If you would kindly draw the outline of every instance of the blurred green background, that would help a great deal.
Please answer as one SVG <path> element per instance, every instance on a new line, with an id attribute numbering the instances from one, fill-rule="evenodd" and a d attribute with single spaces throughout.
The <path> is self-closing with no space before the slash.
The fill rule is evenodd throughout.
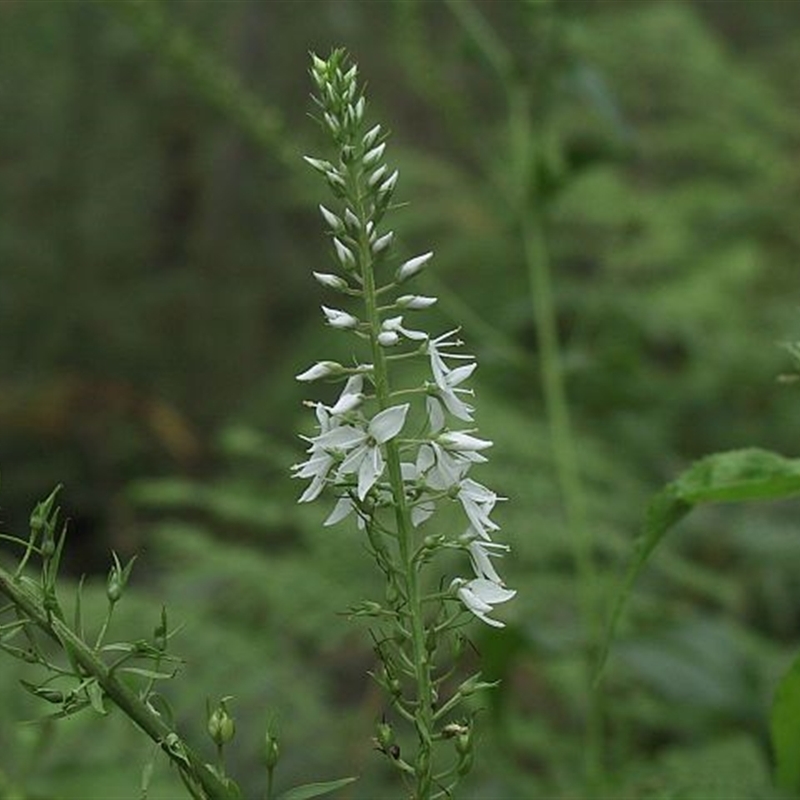
<path id="1" fill-rule="evenodd" d="M 503 571 L 519 597 L 504 610 L 506 631 L 472 628 L 488 677 L 503 677 L 502 687 L 482 702 L 483 741 L 464 798 L 581 797 L 585 700 L 580 668 L 579 587 L 554 469 L 539 374 L 539 350 L 513 192 L 509 84 L 527 99 L 536 140 L 537 178 L 526 202 L 541 222 L 551 260 L 558 330 L 597 565 L 597 596 L 607 600 L 617 585 L 649 497 L 694 459 L 716 450 L 756 445 L 794 455 L 800 442 L 797 389 L 777 379 L 793 367 L 780 342 L 798 338 L 800 229 L 800 3 L 774 1 L 591 0 L 447 2 L 443 0 L 269 0 L 109 2 L 0 2 L 0 455 L 3 530 L 24 534 L 31 506 L 60 481 L 71 528 L 67 568 L 75 580 L 85 572 L 100 610 L 110 550 L 140 556 L 117 629 L 129 637 L 150 636 L 163 602 L 183 628 L 173 647 L 187 662 L 167 691 L 187 734 L 202 742 L 206 699 L 230 694 L 239 729 L 230 767 L 251 799 L 264 790 L 261 742 L 268 719 L 282 736 L 279 786 L 358 773 L 362 778 L 340 796 L 361 799 L 401 796 L 369 740 L 384 701 L 365 673 L 376 666 L 367 630 L 335 612 L 381 591 L 379 577 L 352 528 L 321 529 L 327 504 L 298 507 L 289 471 L 313 422 L 293 376 L 318 359 L 347 355 L 348 341 L 322 325 L 318 306 L 327 298 L 310 273 L 330 269 L 328 247 L 316 209 L 326 190 L 300 156 L 328 154 L 311 112 L 308 52 L 348 47 L 367 82 L 371 116 L 392 131 L 388 159 L 401 169 L 397 199 L 410 204 L 394 216 L 400 256 L 437 251 L 418 291 L 442 298 L 424 322 L 433 332 L 458 325 L 481 366 L 475 380 L 480 433 L 495 442 L 491 460 L 476 477 L 510 498 L 497 513 L 513 552 Z M 672 534 L 637 587 L 604 681 L 607 778 L 611 797 L 769 797 L 768 711 L 772 690 L 800 635 L 800 548 L 795 505 L 704 509 Z M 6 657 L 0 660 L 0 798 L 135 798 L 151 746 L 120 717 L 19 725 L 46 712 L 18 690 L 22 668 Z M 176 775 L 159 760 L 150 798 L 182 798 Z M 491 63 L 493 52 L 510 69 L 502 81 Z"/>

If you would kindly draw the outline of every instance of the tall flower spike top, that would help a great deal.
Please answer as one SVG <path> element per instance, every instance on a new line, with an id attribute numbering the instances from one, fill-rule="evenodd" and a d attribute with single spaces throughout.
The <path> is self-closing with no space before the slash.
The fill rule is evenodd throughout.
<path id="1" fill-rule="evenodd" d="M 356 72 L 343 51 L 334 51 L 327 61 L 313 55 L 311 75 L 316 86 L 319 120 L 335 144 L 338 156 L 332 161 L 306 156 L 305 161 L 325 179 L 336 203 L 318 208 L 330 238 L 336 272 L 314 273 L 315 280 L 339 298 L 321 306 L 326 325 L 353 338 L 354 350 L 367 358 L 348 365 L 322 359 L 297 376 L 298 381 L 342 382 L 341 393 L 331 405 L 313 401 L 319 433 L 306 439 L 308 458 L 292 468 L 295 477 L 310 480 L 299 502 L 315 501 L 326 490 L 338 498 L 326 523 L 331 525 L 354 513 L 362 529 L 386 531 L 379 515 L 394 514 L 399 528 L 408 522 L 408 536 L 444 549 L 461 549 L 475 576 L 453 578 L 447 595 L 489 625 L 500 627 L 504 624 L 489 615 L 495 606 L 511 599 L 516 592 L 506 588 L 492 561 L 509 550 L 491 539 L 499 527 L 490 517 L 499 498 L 493 491 L 467 476 L 474 465 L 486 461 L 484 453 L 493 443 L 476 437 L 474 429 L 461 427 L 473 423 L 472 390 L 464 386 L 476 368 L 475 358 L 462 352 L 457 328 L 433 337 L 407 318 L 436 304 L 436 298 L 412 293 L 408 284 L 429 265 L 434 253 L 426 252 L 401 261 L 394 256 L 395 235 L 385 224 L 399 176 L 384 160 L 387 136 L 379 125 L 369 125 L 365 120 L 366 103 Z M 463 510 L 464 526 L 455 537 L 426 536 L 429 521 L 439 503 L 458 503 Z M 390 372 L 398 360 L 421 359 L 431 374 L 423 383 L 398 390 L 390 384 Z M 343 307 L 345 299 L 359 299 L 359 308 Z M 430 559 L 430 552 L 414 561 L 414 570 Z"/>

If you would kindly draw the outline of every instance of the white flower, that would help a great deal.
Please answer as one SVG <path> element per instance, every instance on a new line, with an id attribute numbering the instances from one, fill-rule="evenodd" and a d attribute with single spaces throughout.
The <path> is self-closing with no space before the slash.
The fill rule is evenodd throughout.
<path id="1" fill-rule="evenodd" d="M 446 425 L 445 410 L 460 420 L 467 422 L 473 422 L 472 413 L 475 409 L 460 398 L 458 394 L 473 394 L 472 390 L 458 388 L 459 384 L 469 377 L 477 365 L 473 363 L 455 369 L 444 374 L 440 384 L 428 384 L 426 402 L 426 409 L 431 430 L 434 434 L 439 431 Z"/>
<path id="2" fill-rule="evenodd" d="M 473 355 L 445 352 L 450 348 L 461 347 L 463 343 L 459 339 L 447 340 L 453 334 L 457 333 L 458 329 L 453 329 L 429 341 L 427 347 L 431 362 L 431 367 L 436 384 L 442 389 L 447 389 L 446 377 L 448 373 L 452 371 L 447 365 L 444 359 L 474 360 Z"/>
<path id="3" fill-rule="evenodd" d="M 491 556 L 496 556 L 503 552 L 508 552 L 510 548 L 508 545 L 478 539 L 474 539 L 468 543 L 468 549 L 471 563 L 476 576 L 490 581 L 501 586 L 505 584 L 495 569 L 490 559 Z M 473 531 L 470 529 L 470 535 Z"/>
<path id="4" fill-rule="evenodd" d="M 427 487 L 435 491 L 447 491 L 458 485 L 462 479 L 466 468 L 463 462 L 454 458 L 435 443 L 428 443 L 420 446 L 417 457 L 416 468 L 418 476 L 423 479 Z"/>
<path id="5" fill-rule="evenodd" d="M 516 596 L 516 591 L 507 589 L 490 580 L 483 578 L 476 578 L 470 581 L 458 578 L 451 583 L 451 589 L 455 588 L 457 594 L 467 609 L 484 622 L 493 627 L 505 627 L 504 623 L 486 616 L 493 610 L 493 606 L 506 602 Z"/>
<path id="6" fill-rule="evenodd" d="M 472 527 L 481 537 L 488 540 L 490 538 L 488 532 L 499 530 L 499 526 L 490 519 L 489 515 L 493 509 L 498 499 L 497 495 L 486 487 L 469 478 L 464 478 L 459 485 L 456 497 L 460 501 Z"/>
<path id="7" fill-rule="evenodd" d="M 319 424 L 320 434 L 315 438 L 302 437 L 312 445 L 306 450 L 310 455 L 309 459 L 292 467 L 294 478 L 312 478 L 312 482 L 306 489 L 298 500 L 299 503 L 312 501 L 318 497 L 326 484 L 329 472 L 336 461 L 335 453 L 320 446 L 319 441 L 323 436 L 339 426 L 339 418 L 333 414 L 322 403 L 317 403 L 314 408 Z"/>
<path id="8" fill-rule="evenodd" d="M 339 438 L 341 446 L 349 452 L 339 468 L 339 474 L 344 475 L 354 473 L 358 473 L 358 484 L 357 495 L 361 501 L 366 495 L 382 474 L 385 467 L 381 446 L 396 436 L 402 428 L 409 408 L 409 404 L 391 407 L 380 412 L 369 422 L 366 429 L 360 429 L 349 426 L 343 426 L 331 432 L 331 438 L 347 428 L 347 433 Z"/>
<path id="9" fill-rule="evenodd" d="M 324 522 L 323 526 L 333 526 L 344 519 L 357 509 L 349 494 L 339 498 L 336 504 L 331 512 Z M 364 518 L 361 514 L 356 514 L 357 525 L 360 530 L 366 529 L 366 522 Z"/>
<path id="10" fill-rule="evenodd" d="M 337 401 L 330 409 L 330 413 L 337 417 L 355 409 L 363 402 L 365 396 L 362 391 L 363 387 L 363 377 L 359 373 L 350 377 L 346 383 L 344 388 Z"/>
<path id="11" fill-rule="evenodd" d="M 428 334 L 422 331 L 411 330 L 406 328 L 402 325 L 403 320 L 403 316 L 396 316 L 384 320 L 381 325 L 382 333 L 394 333 L 402 335 L 409 339 L 418 341 L 428 339 Z"/>

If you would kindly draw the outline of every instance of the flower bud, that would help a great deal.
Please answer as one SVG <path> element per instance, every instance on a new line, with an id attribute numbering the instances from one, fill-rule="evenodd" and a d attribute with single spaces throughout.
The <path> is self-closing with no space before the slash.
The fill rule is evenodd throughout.
<path id="1" fill-rule="evenodd" d="M 366 105 L 366 101 L 364 96 L 362 95 L 356 103 L 354 111 L 354 115 L 356 124 L 360 124 L 363 119 L 364 114 Z"/>
<path id="2" fill-rule="evenodd" d="M 349 207 L 345 209 L 344 215 L 344 219 L 346 224 L 351 231 L 356 232 L 360 229 L 361 225 L 359 218 Z"/>
<path id="3" fill-rule="evenodd" d="M 277 738 L 268 727 L 265 735 L 263 755 L 266 767 L 270 772 L 274 769 L 278 762 L 280 754 L 279 743 Z"/>
<path id="4" fill-rule="evenodd" d="M 339 276 L 331 273 L 326 273 L 312 272 L 314 277 L 323 287 L 339 290 L 343 290 L 349 288 L 347 281 Z"/>
<path id="5" fill-rule="evenodd" d="M 135 556 L 131 559 L 125 567 L 122 566 L 116 553 L 112 552 L 114 562 L 109 572 L 107 579 L 106 594 L 108 600 L 112 605 L 119 601 L 129 578 L 135 558 Z"/>
<path id="6" fill-rule="evenodd" d="M 46 561 L 52 558 L 55 553 L 56 545 L 50 530 L 47 530 L 40 549 L 41 558 Z"/>
<path id="7" fill-rule="evenodd" d="M 438 298 L 420 295 L 403 295 L 396 300 L 396 305 L 401 308 L 411 310 L 423 310 L 429 308 L 438 302 Z"/>
<path id="8" fill-rule="evenodd" d="M 313 168 L 327 177 L 330 174 L 336 172 L 335 167 L 330 162 L 308 156 L 304 156 L 303 159 Z"/>
<path id="9" fill-rule="evenodd" d="M 208 719 L 207 728 L 208 734 L 217 746 L 221 747 L 231 741 L 235 733 L 235 722 L 228 712 L 226 706 L 226 701 L 232 698 L 223 698 L 216 709 L 211 713 Z"/>
<path id="10" fill-rule="evenodd" d="M 419 273 L 433 256 L 432 251 L 410 259 L 403 263 L 398 269 L 396 273 L 396 279 L 397 283 L 405 282 Z"/>
<path id="11" fill-rule="evenodd" d="M 363 166 L 366 168 L 370 168 L 378 162 L 382 156 L 386 146 L 385 142 L 384 142 L 366 152 L 362 159 Z"/>
<path id="12" fill-rule="evenodd" d="M 379 136 L 381 129 L 381 124 L 377 124 L 365 134 L 362 140 L 363 145 L 366 150 L 372 149 Z"/>
<path id="13" fill-rule="evenodd" d="M 337 258 L 344 269 L 353 269 L 356 264 L 355 258 L 353 254 L 337 237 L 333 237 L 333 241 Z"/>
<path id="14" fill-rule="evenodd" d="M 371 249 L 373 253 L 377 255 L 387 249 L 390 245 L 394 237 L 394 232 L 391 231 L 381 236 L 371 243 Z"/>
<path id="15" fill-rule="evenodd" d="M 394 732 L 392 726 L 384 718 L 376 727 L 376 735 L 375 739 L 378 747 L 385 752 L 394 742 Z"/>
<path id="16" fill-rule="evenodd" d="M 336 233 L 340 232 L 344 227 L 342 220 L 335 214 L 320 203 L 319 209 L 322 216 L 327 225 Z"/>
<path id="17" fill-rule="evenodd" d="M 494 443 L 489 440 L 483 440 L 460 431 L 449 431 L 439 435 L 436 440 L 441 446 L 447 450 L 458 452 L 477 452 L 491 447 Z"/>
<path id="18" fill-rule="evenodd" d="M 375 186 L 378 182 L 382 180 L 387 171 L 386 165 L 381 165 L 369 176 L 368 181 L 368 186 L 371 188 Z"/>
<path id="19" fill-rule="evenodd" d="M 296 380 L 304 382 L 309 382 L 329 377 L 341 375 L 345 372 L 345 368 L 341 364 L 331 361 L 322 361 L 317 363 L 302 373 L 296 376 Z"/>
<path id="20" fill-rule="evenodd" d="M 399 175 L 399 171 L 395 170 L 379 187 L 378 192 L 382 195 L 391 195 L 396 185 Z"/>

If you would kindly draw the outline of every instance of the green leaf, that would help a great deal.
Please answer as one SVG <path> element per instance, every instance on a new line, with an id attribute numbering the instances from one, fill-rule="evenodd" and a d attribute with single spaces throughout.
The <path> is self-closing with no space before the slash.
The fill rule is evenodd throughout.
<path id="1" fill-rule="evenodd" d="M 800 657 L 798 657 L 781 680 L 774 695 L 770 721 L 770 728 L 773 752 L 775 759 L 775 781 L 780 788 L 792 792 L 800 792 L 800 760 L 797 755 L 800 751 Z"/>
<path id="2" fill-rule="evenodd" d="M 634 583 L 664 535 L 697 505 L 714 502 L 740 502 L 753 500 L 784 499 L 800 495 L 800 459 L 789 459 L 772 452 L 755 448 L 713 454 L 695 463 L 675 481 L 669 484 L 653 498 L 647 511 L 643 529 L 637 540 L 634 553 L 613 608 L 605 638 L 601 645 L 595 680 L 599 679 L 607 659 L 611 642 Z"/>
<path id="3" fill-rule="evenodd" d="M 283 793 L 277 800 L 309 800 L 335 791 L 355 781 L 356 777 L 349 777 L 326 782 L 312 783 L 295 787 Z"/>
<path id="4" fill-rule="evenodd" d="M 118 671 L 132 674 L 154 680 L 168 680 L 175 677 L 176 671 L 168 672 L 152 670 L 145 668 L 133 666 L 128 667 L 121 667 Z"/>

